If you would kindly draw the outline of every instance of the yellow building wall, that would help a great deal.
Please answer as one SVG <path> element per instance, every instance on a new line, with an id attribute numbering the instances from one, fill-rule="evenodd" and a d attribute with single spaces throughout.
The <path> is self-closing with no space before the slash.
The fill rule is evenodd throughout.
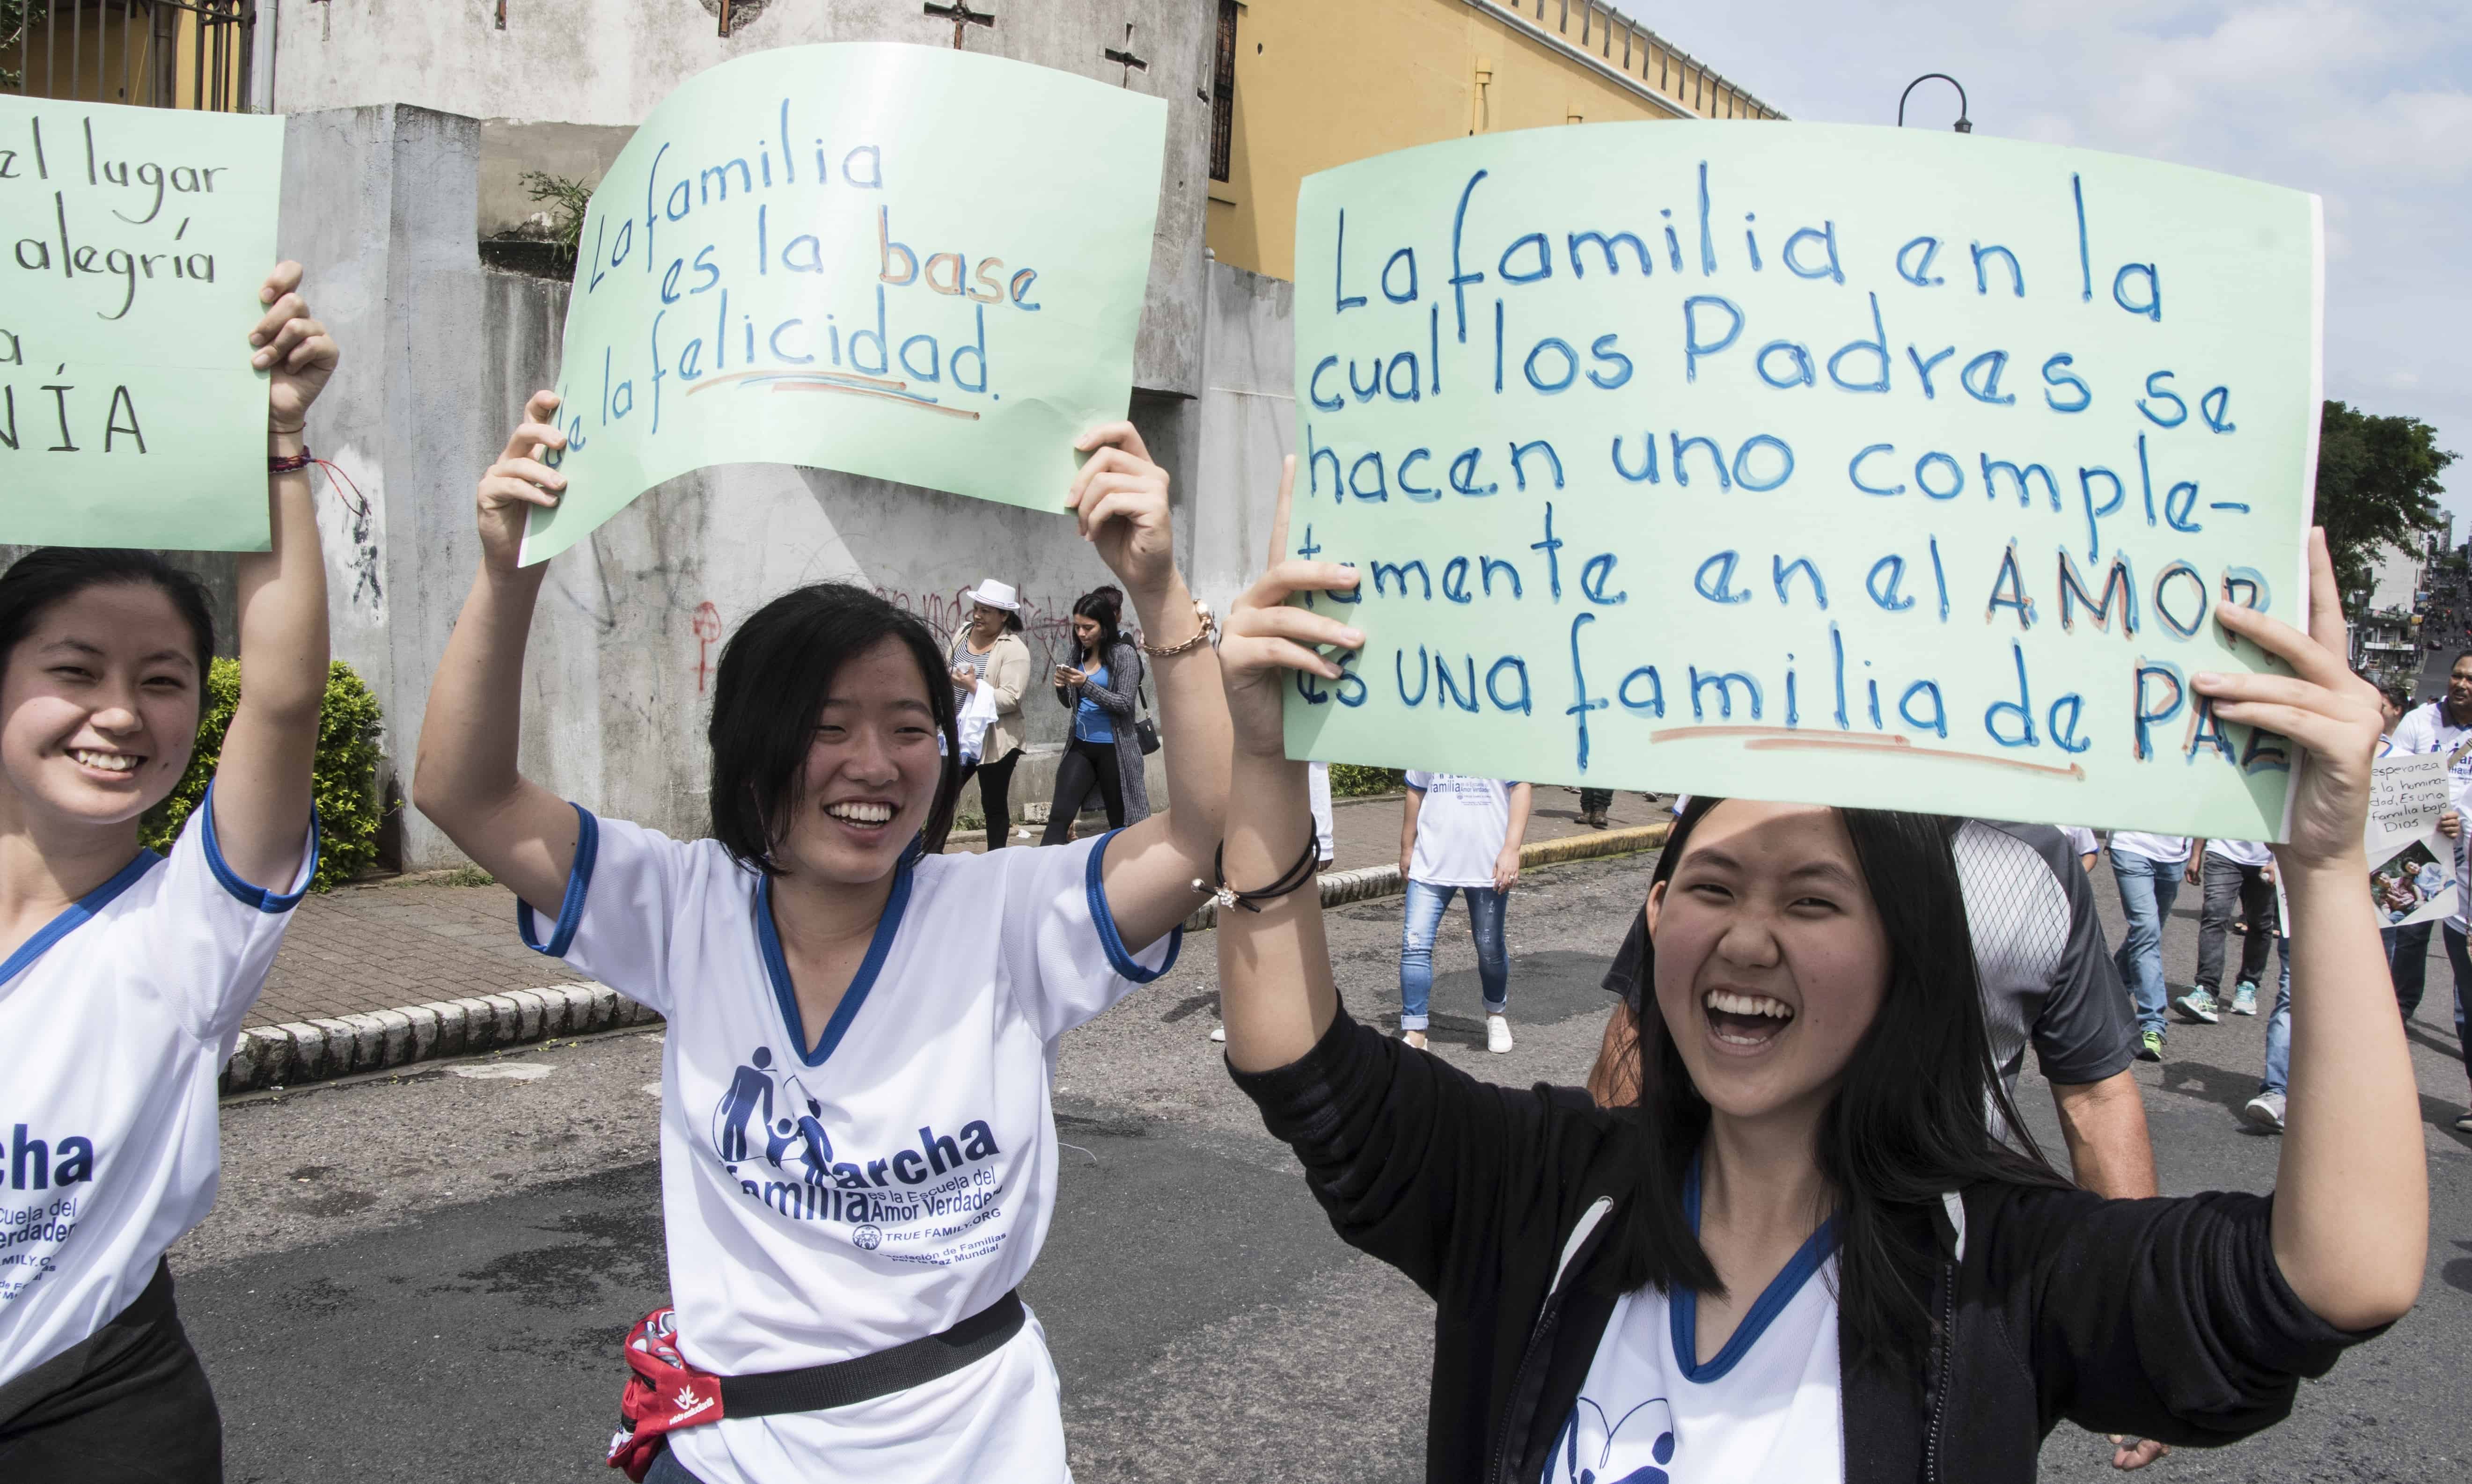
<path id="1" fill-rule="evenodd" d="M 1496 10 L 1495 0 L 1248 0 L 1238 13 L 1229 180 L 1211 182 L 1205 241 L 1219 261 L 1291 280 L 1298 182 L 1307 175 L 1375 154 L 1468 134 L 1571 123 L 1672 118 L 1674 113 L 1525 32 Z M 1647 33 L 1610 27 L 1581 0 L 1511 0 L 1526 17 L 1673 99 L 1674 107 L 1707 117 L 1774 116 L 1689 60 L 1652 44 Z"/>

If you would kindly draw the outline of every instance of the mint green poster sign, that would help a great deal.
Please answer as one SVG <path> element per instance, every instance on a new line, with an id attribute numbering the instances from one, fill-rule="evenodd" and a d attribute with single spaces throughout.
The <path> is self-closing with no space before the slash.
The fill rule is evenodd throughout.
<path id="1" fill-rule="evenodd" d="M 2263 664 L 2253 647 L 2227 648 L 2212 608 L 2236 601 L 2299 622 L 2319 392 L 2320 226 L 2314 196 L 2135 158 L 1949 134 L 1834 126 L 1664 123 L 1572 127 L 1447 142 L 1315 175 L 1302 187 L 1296 256 L 1297 549 L 1363 571 L 1351 618 L 1370 638 L 1343 682 L 1300 681 L 1287 712 L 1295 754 L 1554 783 L 1695 791 L 2253 838 L 2279 836 L 2290 763 L 2283 740 L 2218 721 L 2186 683 L 2195 671 Z"/>
<path id="2" fill-rule="evenodd" d="M 572 483 L 559 509 L 534 512 L 523 550 L 527 565 L 567 549 L 654 483 L 712 463 L 771 460 L 830 468 L 1059 511 L 1076 467 L 1070 442 L 1091 423 L 1126 412 L 1164 149 L 1164 102 L 1046 68 L 944 49 L 871 43 L 789 47 L 732 60 L 689 80 L 646 119 L 596 191 L 585 222 L 564 336 L 560 420 L 572 439 L 562 466 Z"/>
<path id="3" fill-rule="evenodd" d="M 249 365 L 248 333 L 262 314 L 256 293 L 274 262 L 284 122 L 280 118 L 0 97 L 0 542 L 261 552 L 269 545 L 265 432 L 268 379 Z"/>

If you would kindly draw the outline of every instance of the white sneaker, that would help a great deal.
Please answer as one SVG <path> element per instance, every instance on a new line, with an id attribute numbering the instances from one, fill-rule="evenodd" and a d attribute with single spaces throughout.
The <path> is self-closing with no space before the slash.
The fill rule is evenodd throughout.
<path id="1" fill-rule="evenodd" d="M 2247 1102 L 2243 1111 L 2244 1118 L 2254 1126 L 2269 1132 L 2281 1133 L 2285 1128 L 2286 1095 L 2279 1092 L 2262 1092 Z"/>
<path id="2" fill-rule="evenodd" d="M 1404 1029 L 1401 1034 L 1402 1042 L 1413 1048 L 1423 1050 L 1428 1048 L 1428 1040 L 1426 1032 L 1420 1029 Z"/>
<path id="3" fill-rule="evenodd" d="M 1225 1029 L 1224 1024 L 1214 1026 L 1209 1038 L 1212 1043 L 1224 1043 L 1226 1039 Z"/>
<path id="4" fill-rule="evenodd" d="M 1499 1014 L 1488 1014 L 1486 1018 L 1486 1040 L 1488 1052 L 1506 1053 L 1513 1049 L 1513 1040 L 1506 1016 Z"/>

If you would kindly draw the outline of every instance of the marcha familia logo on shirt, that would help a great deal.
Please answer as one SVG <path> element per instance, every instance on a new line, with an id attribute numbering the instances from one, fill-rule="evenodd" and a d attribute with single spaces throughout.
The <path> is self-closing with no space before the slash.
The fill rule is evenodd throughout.
<path id="1" fill-rule="evenodd" d="M 1676 1484 L 1678 1475 L 1669 1471 L 1676 1451 L 1675 1422 L 1670 1405 L 1664 1398 L 1653 1398 L 1630 1407 L 1620 1419 L 1609 1421 L 1604 1407 L 1583 1396 L 1576 1402 L 1549 1458 L 1544 1484 Z M 1607 1469 L 1617 1443 L 1635 1418 L 1639 1421 L 1629 1441 L 1634 1448 L 1643 1437 L 1649 1441 L 1652 1460 L 1616 1478 Z"/>
<path id="2" fill-rule="evenodd" d="M 871 1223 L 970 1210 L 993 1194 L 956 1193 L 939 1199 L 916 1190 L 1001 1153 L 987 1122 L 974 1119 L 950 1136 L 921 1126 L 916 1148 L 903 1148 L 886 1157 L 837 1160 L 832 1140 L 821 1124 L 822 1105 L 794 1075 L 779 1075 L 771 1048 L 758 1047 L 734 1073 L 713 1115 L 711 1135 L 714 1151 L 747 1194 L 796 1219 Z M 739 1166 L 760 1162 L 786 1178 L 759 1183 L 741 1174 Z M 927 1210 L 915 1213 L 909 1209 L 923 1202 Z"/>

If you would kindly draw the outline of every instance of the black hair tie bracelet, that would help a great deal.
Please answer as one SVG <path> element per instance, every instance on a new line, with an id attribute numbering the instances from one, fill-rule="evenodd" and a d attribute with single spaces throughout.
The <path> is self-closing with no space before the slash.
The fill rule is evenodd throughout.
<path id="1" fill-rule="evenodd" d="M 1319 857 L 1318 831 L 1309 825 L 1303 851 L 1298 860 L 1269 887 L 1241 892 L 1226 883 L 1224 865 L 1224 841 L 1214 854 L 1215 890 L 1198 877 L 1192 883 L 1194 890 L 1211 892 L 1221 911 L 1238 906 L 1258 914 L 1262 909 L 1257 904 L 1293 893 L 1314 879 Z"/>

